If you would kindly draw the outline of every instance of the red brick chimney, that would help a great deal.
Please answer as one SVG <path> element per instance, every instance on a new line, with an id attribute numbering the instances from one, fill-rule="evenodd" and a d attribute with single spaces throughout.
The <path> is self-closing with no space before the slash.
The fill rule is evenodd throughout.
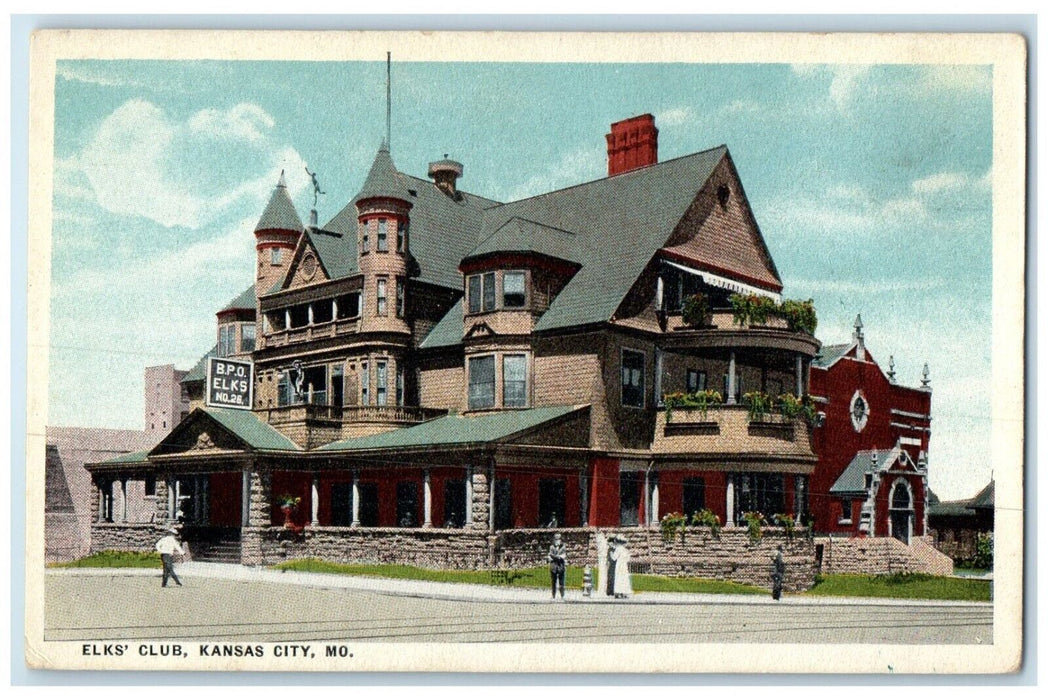
<path id="1" fill-rule="evenodd" d="M 657 163 L 658 159 L 658 131 L 654 123 L 654 117 L 650 114 L 644 114 L 611 124 L 611 133 L 606 135 L 608 158 L 608 175 L 612 176 L 617 174 Z"/>

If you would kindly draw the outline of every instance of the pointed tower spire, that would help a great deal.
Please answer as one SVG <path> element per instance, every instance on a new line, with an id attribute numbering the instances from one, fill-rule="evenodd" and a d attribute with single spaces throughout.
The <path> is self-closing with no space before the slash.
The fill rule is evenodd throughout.
<path id="1" fill-rule="evenodd" d="M 922 388 L 931 390 L 930 381 L 930 377 L 929 366 L 926 362 L 923 367 L 922 374 Z"/>
<path id="2" fill-rule="evenodd" d="M 282 169 L 278 182 L 262 215 L 255 229 L 255 233 L 269 230 L 294 232 L 297 236 L 303 229 L 303 224 L 288 193 L 284 172 Z"/>
<path id="3" fill-rule="evenodd" d="M 856 346 L 856 358 L 861 361 L 865 361 L 866 357 L 866 354 L 864 342 L 863 323 L 861 318 L 861 314 L 857 314 L 854 324 L 853 342 Z"/>
<path id="4" fill-rule="evenodd" d="M 890 354 L 889 361 L 889 371 L 886 373 L 891 383 L 894 384 L 896 377 L 894 356 Z"/>
<path id="5" fill-rule="evenodd" d="M 360 192 L 355 197 L 353 201 L 359 205 L 361 201 L 373 198 L 385 198 L 398 199 L 410 203 L 410 197 L 402 178 L 394 166 L 387 143 L 383 142 L 378 151 Z"/>

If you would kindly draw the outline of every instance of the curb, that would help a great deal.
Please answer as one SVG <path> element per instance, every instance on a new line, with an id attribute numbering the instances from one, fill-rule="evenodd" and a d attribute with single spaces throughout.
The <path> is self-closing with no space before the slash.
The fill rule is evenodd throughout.
<path id="1" fill-rule="evenodd" d="M 993 608 L 993 602 L 886 598 L 859 598 L 785 595 L 781 601 L 774 601 L 767 595 L 646 592 L 624 600 L 609 599 L 599 596 L 588 598 L 577 595 L 556 603 L 544 595 L 544 589 L 516 589 L 512 592 L 502 587 L 463 583 L 442 583 L 333 574 L 291 572 L 245 567 L 239 565 L 186 562 L 177 567 L 181 577 L 191 579 L 197 577 L 232 581 L 275 583 L 333 590 L 349 590 L 389 596 L 458 602 L 543 605 L 558 604 L 589 605 L 756 605 L 818 607 L 860 606 L 867 607 L 934 607 L 947 608 L 966 607 Z M 46 568 L 46 573 L 55 575 L 152 577 L 161 578 L 160 568 Z"/>

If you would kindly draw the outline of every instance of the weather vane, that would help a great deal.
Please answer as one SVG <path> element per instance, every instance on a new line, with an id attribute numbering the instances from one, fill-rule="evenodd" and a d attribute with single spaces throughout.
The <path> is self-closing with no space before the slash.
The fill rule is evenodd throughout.
<path id="1" fill-rule="evenodd" d="M 317 174 L 309 171 L 307 166 L 305 170 L 311 179 L 314 192 L 314 200 L 313 207 L 315 208 L 317 204 L 318 195 L 326 194 L 326 192 L 321 191 Z"/>

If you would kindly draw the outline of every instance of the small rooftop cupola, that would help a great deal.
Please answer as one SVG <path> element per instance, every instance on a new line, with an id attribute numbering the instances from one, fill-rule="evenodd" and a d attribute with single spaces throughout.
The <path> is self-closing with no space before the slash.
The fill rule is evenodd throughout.
<path id="1" fill-rule="evenodd" d="M 443 160 L 428 163 L 428 176 L 433 179 L 435 185 L 451 198 L 458 200 L 462 197 L 457 190 L 457 179 L 463 175 L 463 164 L 449 159 L 445 152 Z"/>
<path id="2" fill-rule="evenodd" d="M 410 195 L 400 175 L 394 165 L 387 145 L 384 140 L 378 151 L 360 192 L 355 196 L 354 201 L 358 206 L 363 202 L 372 199 L 395 199 L 407 203 L 410 208 Z"/>
<path id="3" fill-rule="evenodd" d="M 856 346 L 856 358 L 860 361 L 866 361 L 866 351 L 864 343 L 863 323 L 861 318 L 861 314 L 856 316 L 854 326 L 853 341 Z"/>
<path id="4" fill-rule="evenodd" d="M 658 163 L 658 130 L 655 126 L 654 115 L 644 114 L 611 124 L 611 133 L 606 134 L 608 159 L 608 175 L 612 176 L 625 172 Z"/>

